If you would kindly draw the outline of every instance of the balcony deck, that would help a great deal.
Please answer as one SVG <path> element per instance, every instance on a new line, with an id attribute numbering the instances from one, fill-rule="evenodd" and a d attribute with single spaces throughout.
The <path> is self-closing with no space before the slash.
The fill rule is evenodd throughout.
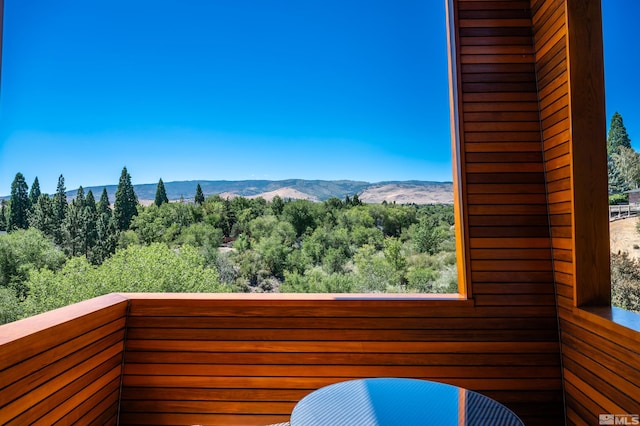
<path id="1" fill-rule="evenodd" d="M 596 0 L 449 0 L 451 100 L 453 125 L 457 240 L 463 297 L 454 298 L 328 295 L 202 295 L 116 294 L 108 295 L 0 327 L 0 424 L 266 424 L 286 421 L 295 402 L 319 386 L 351 378 L 389 376 L 423 378 L 455 384 L 486 394 L 511 408 L 529 425 L 597 424 L 599 413 L 640 414 L 640 328 L 635 314 L 620 322 L 626 315 L 610 307 L 606 148 L 600 2 Z"/>
<path id="2" fill-rule="evenodd" d="M 338 381 L 366 377 L 411 377 L 440 381 L 476 390 L 501 402 L 521 416 L 526 424 L 564 424 L 564 414 L 559 346 L 553 309 L 541 317 L 539 307 L 480 307 L 469 300 L 418 298 L 372 298 L 319 295 L 121 294 L 110 294 L 0 327 L 0 424 L 114 424 L 129 425 L 188 424 L 263 425 L 287 421 L 294 404 L 312 390 Z M 639 407 L 638 390 L 640 333 L 620 326 L 605 327 L 605 319 L 596 320 L 592 331 L 582 330 L 582 338 L 570 338 L 570 356 L 580 360 L 580 369 L 593 379 L 591 384 L 572 374 L 565 375 L 564 386 L 586 392 L 600 404 L 591 412 L 631 412 Z M 599 396 L 591 387 L 594 383 L 603 385 Z"/>

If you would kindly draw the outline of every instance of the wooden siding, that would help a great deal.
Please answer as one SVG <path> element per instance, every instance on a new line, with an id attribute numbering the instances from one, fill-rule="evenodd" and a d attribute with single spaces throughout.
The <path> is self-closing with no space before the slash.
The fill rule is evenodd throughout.
<path id="1" fill-rule="evenodd" d="M 315 388 L 350 378 L 385 376 L 413 377 L 444 381 L 485 393 L 512 408 L 529 424 L 563 424 L 561 375 L 550 229 L 549 225 L 531 15 L 529 1 L 480 1 L 460 0 L 450 4 L 452 44 L 454 122 L 457 129 L 456 137 L 460 225 L 471 300 L 358 300 L 350 297 L 328 296 L 233 299 L 240 296 L 212 296 L 189 300 L 176 296 L 132 295 L 123 383 L 121 424 L 199 423 L 218 424 L 262 424 L 286 420 L 296 401 Z"/>
<path id="2" fill-rule="evenodd" d="M 108 295 L 6 325 L 0 326 L 0 424 L 11 425 L 40 424 L 44 425 L 80 423 L 116 424 L 119 391 L 122 366 L 127 300 L 119 295 Z"/>
<path id="3" fill-rule="evenodd" d="M 270 298 L 247 295 L 126 295 L 131 301 L 122 391 L 121 424 L 268 424 L 287 420 L 296 402 L 312 390 L 335 382 L 362 377 L 409 377 L 435 380 L 474 389 L 501 401 L 523 417 L 528 424 L 561 424 L 562 403 L 555 309 L 537 305 L 505 307 L 502 298 L 493 306 L 474 307 L 470 300 L 403 299 L 369 300 L 347 296 L 298 296 L 274 295 Z"/>
<path id="4" fill-rule="evenodd" d="M 550 215 L 555 277 L 559 310 L 567 422 L 571 424 L 598 424 L 598 415 L 604 413 L 621 413 L 640 414 L 640 327 L 626 328 L 607 318 L 613 312 L 609 305 L 608 213 L 606 203 L 606 162 L 602 44 L 600 6 L 599 1 L 567 0 L 532 0 L 536 63 Z M 583 307 L 588 304 L 600 304 L 606 307 L 589 311 Z"/>

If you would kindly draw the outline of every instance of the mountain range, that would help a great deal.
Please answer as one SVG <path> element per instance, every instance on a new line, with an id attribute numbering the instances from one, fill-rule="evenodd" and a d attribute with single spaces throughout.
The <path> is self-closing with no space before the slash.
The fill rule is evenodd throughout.
<path id="1" fill-rule="evenodd" d="M 363 181 L 343 180 L 317 180 L 289 179 L 287 180 L 245 180 L 237 181 L 215 180 L 163 182 L 169 201 L 185 200 L 192 201 L 195 195 L 197 183 L 200 184 L 205 197 L 218 194 L 224 198 L 238 196 L 251 198 L 260 197 L 270 200 L 277 195 L 284 199 L 307 199 L 313 201 L 323 201 L 332 197 L 343 199 L 347 196 L 352 197 L 355 193 L 364 202 L 370 203 L 393 202 L 399 203 L 432 204 L 436 203 L 453 204 L 453 182 L 413 181 L 389 181 L 372 183 Z M 133 185 L 140 203 L 149 204 L 155 199 L 157 183 Z M 93 187 L 84 187 L 85 193 L 91 189 L 97 201 L 106 187 L 110 202 L 114 203 L 117 184 Z M 77 190 L 71 190 L 66 192 L 70 199 L 75 197 Z"/>

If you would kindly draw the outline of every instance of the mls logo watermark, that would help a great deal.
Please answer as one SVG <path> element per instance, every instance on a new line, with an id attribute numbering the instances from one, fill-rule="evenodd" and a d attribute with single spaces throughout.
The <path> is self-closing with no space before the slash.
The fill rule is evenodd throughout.
<path id="1" fill-rule="evenodd" d="M 636 414 L 599 414 L 599 425 L 640 425 L 640 415 Z"/>

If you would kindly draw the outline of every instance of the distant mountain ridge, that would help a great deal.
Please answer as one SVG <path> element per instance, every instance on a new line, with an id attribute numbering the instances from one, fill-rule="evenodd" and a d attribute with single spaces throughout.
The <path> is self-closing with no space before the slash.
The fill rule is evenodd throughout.
<path id="1" fill-rule="evenodd" d="M 199 182 L 205 196 L 219 194 L 225 198 L 234 196 L 253 197 L 261 196 L 270 201 L 276 194 L 282 198 L 307 199 L 314 201 L 323 201 L 332 197 L 343 198 L 357 194 L 363 202 L 378 203 L 384 201 L 402 203 L 431 204 L 436 203 L 453 204 L 453 187 L 451 182 L 420 181 L 416 180 L 404 181 L 387 181 L 372 183 L 363 181 L 343 180 L 319 180 L 289 179 L 285 180 L 243 180 L 235 181 L 217 180 L 183 181 L 163 182 L 170 202 L 182 199 L 192 201 L 195 195 L 196 187 Z M 133 185 L 140 202 L 154 200 L 157 183 Z M 84 187 L 85 194 L 90 188 L 98 201 L 104 187 L 106 188 L 111 202 L 115 200 L 116 185 L 107 185 L 94 187 Z M 71 198 L 75 197 L 77 190 L 71 190 L 66 193 Z"/>

